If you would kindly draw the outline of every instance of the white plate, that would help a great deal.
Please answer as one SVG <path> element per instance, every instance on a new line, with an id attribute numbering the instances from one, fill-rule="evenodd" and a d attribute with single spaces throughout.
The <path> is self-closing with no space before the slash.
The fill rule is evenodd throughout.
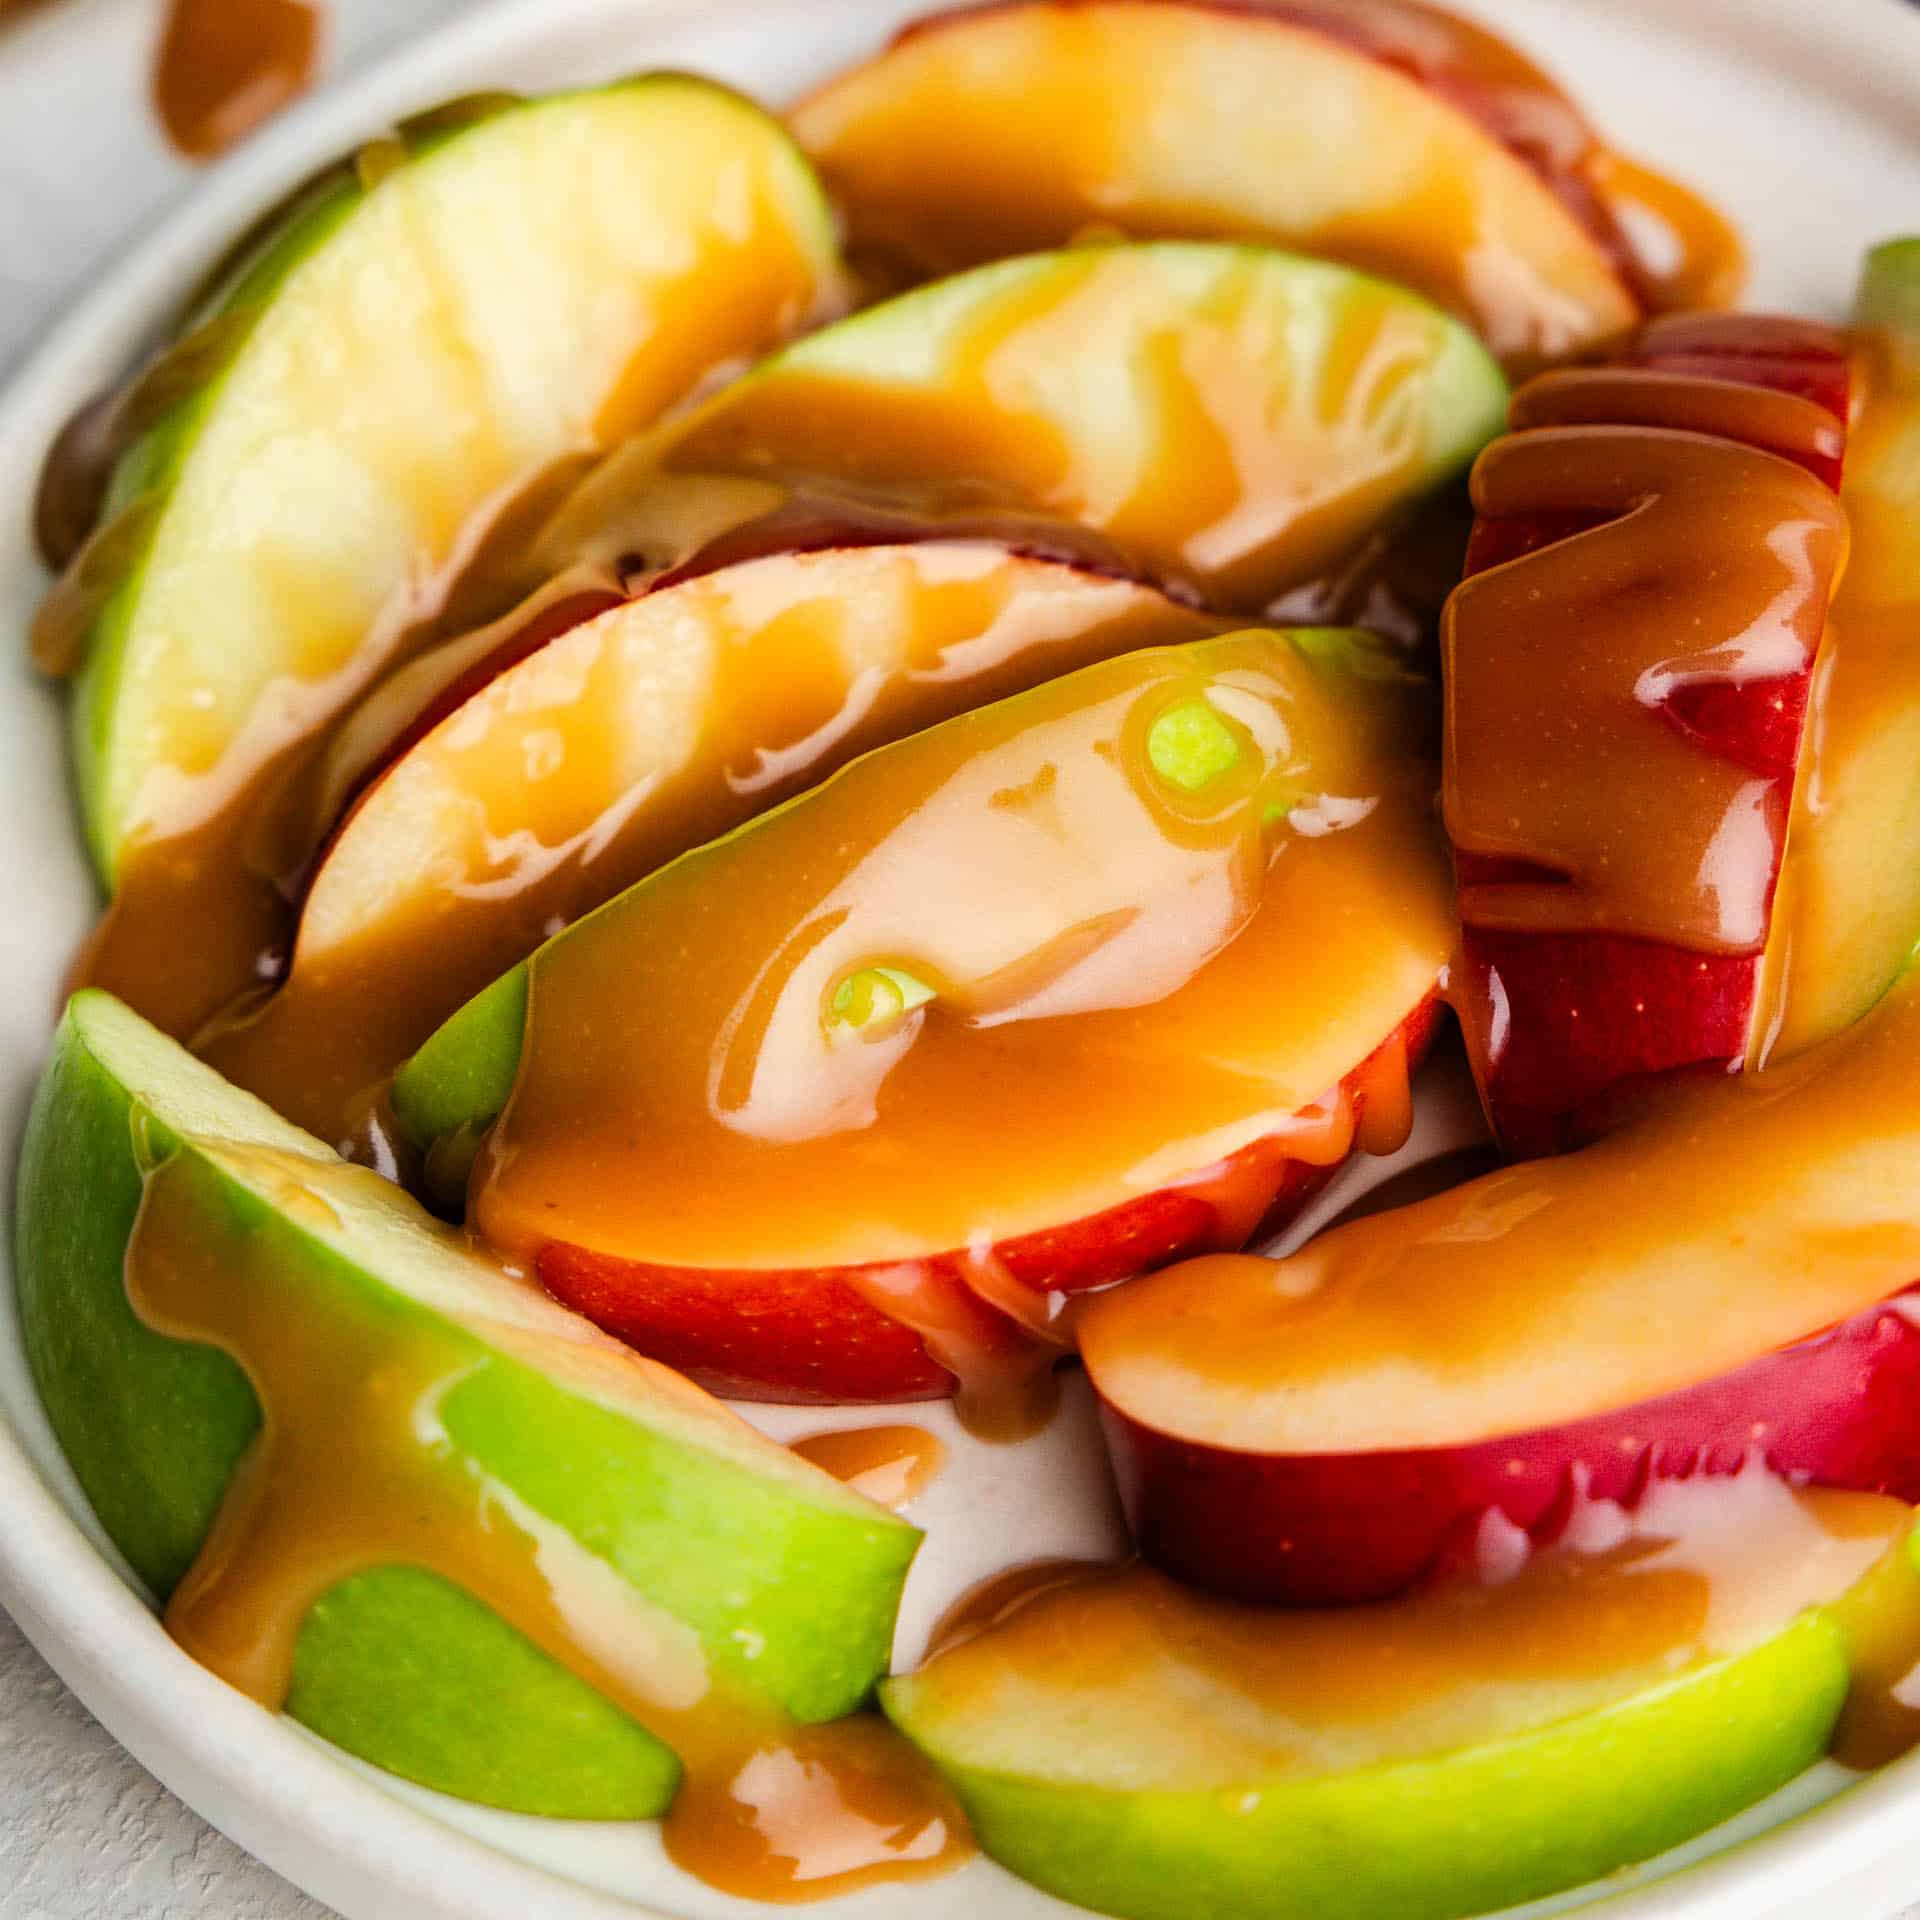
<path id="1" fill-rule="evenodd" d="M 676 1874 L 648 1826 L 565 1824 L 488 1813 L 415 1791 L 356 1765 L 226 1688 L 175 1650 L 96 1529 L 41 1416 L 22 1362 L 9 1287 L 0 1287 L 0 1602 L 96 1715 L 162 1780 L 249 1849 L 354 1920 L 764 1920 L 766 1909 L 720 1897 Z M 1560 71 L 1613 137 L 1711 192 L 1739 218 L 1755 249 L 1754 300 L 1839 315 L 1865 245 L 1920 223 L 1920 16 L 1889 0 L 1830 0 L 1819 10 L 1744 0 L 1480 0 L 1472 6 Z M 56 331 L 0 407 L 0 631 L 19 633 L 43 584 L 27 538 L 27 503 L 41 450 L 73 404 L 119 370 L 228 236 L 320 161 L 414 108 L 477 87 L 542 88 L 661 64 L 703 69 L 777 102 L 878 41 L 914 0 L 509 0 L 435 34 L 389 64 L 297 112 L 229 162 Z M 1920 1755 L 1864 1783 L 1826 1767 L 1682 1853 L 1529 1913 L 1587 1910 L 1611 1920 L 1780 1920 L 1817 1913 L 1879 1920 L 1920 1889 Z M 63 970 L 95 904 L 69 821 L 58 698 L 18 665 L 0 703 L 0 762 L 8 771 L 0 840 L 0 1122 L 13 1143 L 44 1052 Z M 1043 1553 L 1108 1553 L 1119 1540 L 1101 1458 L 1079 1397 L 1051 1433 L 1019 1450 L 986 1450 L 956 1435 L 940 1410 L 916 1413 L 952 1438 L 959 1459 L 915 1513 L 932 1537 L 910 1587 L 899 1652 L 909 1662 L 945 1599 L 997 1565 Z M 869 1891 L 827 1910 L 868 1920 L 1030 1920 L 1074 1912 L 982 1862 L 935 1886 Z M 1428 1150 L 1462 1124 L 1460 1088 L 1443 1084 L 1423 1128 Z M 765 1417 L 783 1438 L 835 1421 L 816 1413 Z"/>

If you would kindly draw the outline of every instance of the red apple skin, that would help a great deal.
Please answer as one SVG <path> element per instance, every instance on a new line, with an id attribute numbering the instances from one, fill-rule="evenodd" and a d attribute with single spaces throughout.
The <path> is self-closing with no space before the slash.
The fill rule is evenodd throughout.
<path id="1" fill-rule="evenodd" d="M 1704 954 L 1625 935 L 1467 928 L 1455 982 L 1490 1119 L 1505 1151 L 1520 1158 L 1564 1151 L 1594 1137 L 1661 1079 L 1677 1073 L 1740 1071 L 1747 1057 L 1761 955 Z M 1684 314 L 1653 321 L 1613 356 L 1610 364 L 1743 382 L 1810 399 L 1846 423 L 1853 366 L 1844 337 L 1815 323 L 1769 315 Z M 1811 662 L 1804 672 L 1746 683 L 1686 689 L 1666 706 L 1664 717 L 1708 751 L 1773 781 L 1775 871 L 1783 845 L 1812 681 Z M 1557 515 L 1479 520 L 1468 545 L 1467 574 L 1518 558 L 1598 523 L 1590 517 Z M 1837 490 L 1843 457 L 1844 437 L 1800 463 Z M 1459 852 L 1455 874 L 1462 885 L 1499 878 L 1503 863 Z M 1507 1037 L 1495 1060 L 1486 1040 L 1498 1020 Z"/>
<path id="2" fill-rule="evenodd" d="M 1437 1568 L 1469 1555 L 1483 1516 L 1495 1510 L 1542 1543 L 1561 1531 L 1577 1491 L 1631 1505 L 1652 1479 L 1735 1471 L 1756 1452 L 1777 1472 L 1823 1486 L 1920 1498 L 1920 1288 L 1713 1380 L 1582 1421 L 1454 1447 L 1344 1454 L 1275 1456 L 1229 1450 L 1168 1437 L 1102 1397 L 1103 1420 L 1129 1522 L 1142 1558 L 1178 1579 L 1245 1602 L 1316 1607 L 1369 1602 L 1401 1592 Z"/>
<path id="3" fill-rule="evenodd" d="M 803 1404 L 885 1403 L 947 1398 L 957 1381 L 929 1352 L 920 1335 L 879 1310 L 847 1277 L 870 1269 L 729 1270 L 664 1266 L 623 1259 L 555 1240 L 534 1256 L 538 1279 L 556 1298 L 628 1344 L 726 1397 Z M 1297 1215 L 1337 1170 L 1288 1157 L 1285 1142 L 1259 1141 L 1223 1162 L 1213 1177 L 1143 1195 L 1091 1216 L 997 1244 L 990 1253 L 1000 1272 L 1039 1294 L 1084 1292 L 1220 1247 L 1225 1237 L 1242 1246 L 1266 1239 Z M 968 1255 L 954 1251 L 920 1263 L 924 1279 L 987 1353 L 1015 1354 L 1030 1337 L 968 1287 Z M 1409 1070 L 1425 1056 L 1438 1021 L 1437 1001 L 1428 1000 L 1342 1083 L 1363 1111 L 1368 1068 L 1381 1052 L 1404 1039 Z M 1251 1232 L 1226 1228 L 1219 1197 L 1230 1195 L 1238 1213 L 1250 1196 L 1263 1210 Z"/>

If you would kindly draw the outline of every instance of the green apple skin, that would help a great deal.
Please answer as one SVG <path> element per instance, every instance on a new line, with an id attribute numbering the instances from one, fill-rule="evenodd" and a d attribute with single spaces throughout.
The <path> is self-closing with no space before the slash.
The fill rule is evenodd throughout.
<path id="1" fill-rule="evenodd" d="M 1782 1050 L 1797 1051 L 1865 1016 L 1902 975 L 1920 940 L 1920 865 L 1911 852 L 1920 836 L 1920 703 L 1912 676 L 1895 669 L 1873 703 L 1871 736 L 1854 738 L 1839 764 L 1822 767 L 1824 810 L 1805 860 L 1809 896 L 1794 955 L 1805 1005 L 1791 1005 Z M 1911 646 L 1920 648 L 1920 237 L 1888 242 L 1867 254 L 1856 300 L 1853 325 L 1883 349 L 1889 391 L 1869 391 L 1867 407 L 1857 416 L 1841 498 L 1854 520 L 1854 548 L 1839 598 L 1838 659 L 1823 670 L 1847 674 L 1848 611 L 1861 607 L 1889 645 L 1896 619 L 1908 622 Z M 1785 879 L 1796 875 L 1795 844 L 1789 839 Z M 1871 656 L 1855 673 L 1872 671 Z"/>
<path id="2" fill-rule="evenodd" d="M 859 1707 L 887 1666 L 899 1594 L 920 1534 L 686 1390 L 676 1398 L 636 1373 L 619 1410 L 566 1384 L 563 1357 L 540 1369 L 408 1293 L 403 1266 L 422 1216 L 397 1188 L 371 1227 L 354 1216 L 327 1238 L 278 1211 L 248 1184 L 244 1159 L 222 1162 L 220 1142 L 270 1147 L 332 1162 L 330 1151 L 224 1081 L 107 995 L 88 991 L 71 1002 L 28 1123 L 16 1206 L 16 1267 L 26 1354 L 54 1429 L 103 1527 L 148 1587 L 164 1598 L 191 1563 L 261 1415 L 246 1374 L 223 1352 L 153 1333 L 132 1312 L 122 1267 L 142 1188 L 135 1127 L 153 1150 L 184 1153 L 209 1196 L 314 1288 L 371 1294 L 399 1320 L 434 1313 L 450 1338 L 471 1337 L 477 1367 L 443 1403 L 448 1433 L 482 1468 L 612 1564 L 645 1597 L 697 1631 L 715 1670 L 805 1722 L 832 1718 Z M 671 1801 L 679 1763 L 658 1741 L 467 1593 L 423 1571 L 374 1568 L 340 1583 L 316 1605 L 299 1635 L 289 1713 L 358 1757 L 434 1789 L 516 1811 L 582 1818 L 649 1818 Z M 765 1641 L 748 1665 L 733 1635 Z"/>
<path id="3" fill-rule="evenodd" d="M 886 1681 L 880 1693 L 886 1714 L 936 1765 L 965 1806 L 983 1850 L 1015 1873 L 1059 1897 L 1125 1920 L 1456 1920 L 1581 1885 L 1688 1840 L 1780 1788 L 1824 1754 L 1849 1686 L 1844 1635 L 1829 1614 L 1814 1609 L 1756 1648 L 1697 1670 L 1670 1684 L 1529 1734 L 1422 1760 L 1210 1792 L 1119 1791 L 1073 1781 L 1072 1729 L 1028 1728 L 1038 1763 L 1030 1774 L 969 1765 L 965 1729 L 947 1724 L 935 1693 L 919 1674 Z M 1060 1746 L 1050 1778 L 1045 1747 Z"/>
<path id="4" fill-rule="evenodd" d="M 1142 473 L 1182 461 L 1183 448 L 1165 437 L 1156 366 L 1167 339 L 1226 325 L 1259 332 L 1260 358 L 1242 338 L 1233 349 L 1245 361 L 1244 462 L 1297 471 L 1302 459 L 1327 463 L 1328 496 L 1340 496 L 1347 457 L 1375 457 L 1388 440 L 1403 450 L 1405 465 L 1369 507 L 1375 521 L 1447 483 L 1502 429 L 1510 394 L 1499 364 L 1470 329 L 1410 290 L 1319 258 L 1241 242 L 1157 241 L 1021 254 L 912 289 L 792 341 L 682 418 L 665 424 L 650 444 L 697 486 L 716 473 L 759 477 L 796 472 L 884 497 L 903 487 L 909 500 L 954 478 L 949 459 L 876 435 L 833 446 L 779 426 L 780 395 L 790 387 L 824 380 L 884 407 L 904 401 L 949 408 L 958 427 L 976 405 L 955 382 L 981 330 L 1087 275 L 1076 333 L 1043 356 L 1030 346 L 1015 356 L 996 404 L 1009 420 L 1034 421 L 1070 450 L 1074 471 Z M 1032 493 L 1024 480 L 968 473 L 973 506 L 1069 519 L 1117 538 L 1151 578 L 1186 578 L 1208 600 L 1250 614 L 1339 561 L 1357 534 L 1329 547 L 1324 532 L 1281 567 L 1272 554 L 1256 565 L 1257 542 L 1198 564 L 1186 532 L 1064 488 Z M 1307 454 L 1342 406 L 1349 316 L 1387 310 L 1419 345 L 1389 407 L 1343 425 L 1366 452 L 1348 455 L 1332 442 Z M 1274 506 L 1254 487 L 1253 505 Z"/>
<path id="5" fill-rule="evenodd" d="M 314 182 L 194 317 L 206 343 L 204 376 L 131 445 L 115 466 L 102 521 L 146 499 L 155 511 L 124 560 L 126 574 L 95 615 L 72 701 L 70 726 L 76 788 L 87 846 L 103 885 L 111 889 L 121 853 L 137 829 L 127 821 L 128 794 L 152 748 L 143 744 L 145 714 L 131 712 L 156 664 L 141 657 L 145 590 L 170 506 L 240 362 L 279 300 L 301 298 L 300 274 L 331 241 L 351 243 L 355 217 L 379 198 L 390 174 L 369 185 L 353 165 L 343 165 Z M 822 307 L 838 304 L 841 272 L 832 213 L 806 162 L 779 125 L 742 97 L 693 75 L 647 73 L 606 88 L 525 100 L 502 94 L 429 112 L 401 127 L 397 171 L 407 173 L 488 135 L 504 121 L 594 111 L 596 102 L 695 96 L 710 102 L 714 114 L 739 118 L 742 140 L 758 141 L 775 155 L 778 188 L 796 247 L 809 261 Z M 474 358 L 500 357 L 496 343 L 468 344 Z M 354 501 L 349 498 L 337 504 L 342 524 L 352 523 Z M 160 667 L 171 676 L 193 672 L 190 660 Z M 576 449 L 561 443 L 539 450 L 547 459 Z M 260 687 L 273 678 L 273 663 L 262 661 Z M 248 475 L 233 475 L 230 491 L 245 491 Z M 396 333 L 402 338 L 412 316 L 404 316 Z"/>

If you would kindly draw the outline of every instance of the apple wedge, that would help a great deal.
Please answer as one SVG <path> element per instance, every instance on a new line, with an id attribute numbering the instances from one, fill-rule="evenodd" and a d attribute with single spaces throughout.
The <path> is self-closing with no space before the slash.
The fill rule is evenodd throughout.
<path id="1" fill-rule="evenodd" d="M 1854 315 L 1862 388 L 1841 495 L 1852 534 L 1848 568 L 1835 603 L 1828 643 L 1816 668 L 1807 755 L 1786 843 L 1775 914 L 1780 926 L 1761 1035 L 1775 1057 L 1785 1058 L 1861 1017 L 1901 973 L 1920 936 L 1920 867 L 1909 851 L 1920 839 L 1920 242 L 1909 238 L 1877 248 L 1866 261 Z"/>
<path id="2" fill-rule="evenodd" d="M 1454 986 L 1477 1078 L 1496 1134 L 1511 1153 L 1555 1151 L 1601 1131 L 1679 1073 L 1740 1070 L 1765 1038 L 1773 913 L 1816 660 L 1847 551 L 1847 520 L 1832 491 L 1844 448 L 1851 354 L 1843 336 L 1805 322 L 1757 316 L 1688 316 L 1652 325 L 1613 365 L 1541 376 L 1514 396 L 1513 433 L 1490 447 L 1474 470 L 1475 532 L 1441 634 L 1447 690 L 1445 817 L 1455 850 L 1463 940 Z"/>
<path id="3" fill-rule="evenodd" d="M 1613 162 L 1560 91 L 1512 49 L 1469 23 L 1428 7 L 1373 0 L 1367 5 L 1134 4 L 1008 4 L 942 13 L 911 28 L 879 57 L 834 80 L 797 107 L 791 122 L 848 215 L 855 245 L 931 273 L 1064 243 L 1083 230 L 1118 229 L 1136 237 L 1246 238 L 1328 256 L 1410 285 L 1473 322 L 1501 355 L 1564 356 L 1626 331 L 1642 314 L 1636 268 L 1609 206 Z"/>
<path id="4" fill-rule="evenodd" d="M 117 888 L 138 865 L 183 888 L 207 869 L 234 895 L 240 851 L 204 844 L 252 786 L 326 727 L 417 635 L 489 520 L 560 463 L 644 428 L 721 364 L 765 351 L 842 299 L 831 215 L 804 161 L 778 126 L 731 92 L 686 76 L 648 76 L 600 90 L 514 104 L 386 151 L 381 167 L 345 171 L 271 239 L 167 369 L 141 385 L 173 396 L 118 462 L 104 524 L 57 591 L 51 617 L 81 661 L 72 717 L 78 784 L 89 845 L 103 881 Z M 183 1032 L 219 998 L 205 985 L 160 1015 Z"/>
<path id="5" fill-rule="evenodd" d="M 362 1758 L 445 1792 L 523 1811 L 596 1819 L 651 1816 L 672 1798 L 680 1769 L 670 1749 L 446 1570 L 431 1502 L 407 1508 L 387 1554 L 335 1552 L 393 1494 L 361 1469 L 421 1470 L 379 1444 L 398 1402 L 407 1432 L 436 1434 L 436 1470 L 457 1473 L 493 1516 L 454 1535 L 479 1570 L 511 1539 L 533 1543 L 547 1611 L 612 1645 L 677 1647 L 713 1685 L 803 1721 L 825 1720 L 856 1708 L 888 1661 L 896 1602 L 918 1533 L 759 1435 L 671 1372 L 642 1360 L 460 1246 L 394 1187 L 336 1157 L 103 994 L 72 1000 L 28 1126 L 15 1216 L 19 1298 L 26 1352 L 54 1429 L 101 1523 L 195 1651 L 247 1685 L 254 1613 L 286 1618 L 292 1715 Z M 169 1338 L 130 1297 L 159 1274 L 211 1302 L 195 1331 Z M 318 1591 L 307 1608 L 261 1577 L 233 1592 L 237 1575 L 290 1535 L 298 1551 L 279 1555 Z M 235 1527 L 228 1503 L 269 1475 L 253 1533 Z"/>
<path id="6" fill-rule="evenodd" d="M 1498 366 L 1466 328 L 1417 296 L 1342 267 L 1250 246 L 1164 244 L 1080 249 L 999 262 L 890 300 L 791 345 L 644 444 L 583 493 L 592 530 L 625 525 L 627 544 L 679 558 L 670 531 L 691 519 L 710 537 L 712 516 L 693 509 L 724 482 L 739 495 L 738 515 L 765 512 L 768 497 L 825 483 L 885 508 L 936 516 L 1010 512 L 1075 524 L 1111 541 L 1142 575 L 1246 614 L 1341 562 L 1366 534 L 1452 477 L 1498 429 L 1507 394 Z M 607 495 L 630 498 L 634 514 L 624 523 Z M 554 560 L 577 549 L 560 539 Z"/>
<path id="7" fill-rule="evenodd" d="M 784 1398 L 886 1400 L 954 1391 L 953 1342 L 1042 1317 L 1048 1296 L 1103 1283 L 1204 1246 L 1238 1245 L 1354 1144 L 1357 1105 L 1392 1117 L 1452 935 L 1444 872 L 1433 871 L 1427 686 L 1364 634 L 1238 634 L 1097 664 L 872 753 L 785 807 L 663 869 L 557 938 L 446 1023 L 395 1079 L 393 1106 L 414 1140 L 443 1154 L 488 1134 L 473 1189 L 469 1225 L 620 1337 L 730 1390 Z"/>
<path id="8" fill-rule="evenodd" d="M 1656 1113 L 1580 1152 L 1511 1167 L 1421 1203 L 1338 1228 L 1284 1262 L 1228 1259 L 1168 1269 L 1090 1303 L 1080 1326 L 1082 1356 L 1106 1410 L 1116 1465 L 1142 1555 L 1178 1577 L 1247 1599 L 1335 1605 L 1398 1591 L 1472 1538 L 1490 1511 L 1525 1531 L 1552 1534 L 1575 1491 L 1626 1500 L 1663 1475 L 1728 1472 L 1756 1451 L 1779 1472 L 1818 1484 L 1920 1499 L 1920 1224 L 1911 1199 L 1920 1176 L 1920 975 L 1914 976 L 1869 1020 L 1778 1069 L 1679 1089 Z"/>
<path id="9" fill-rule="evenodd" d="M 1369 1609 L 1282 1614 L 1193 1595 L 1144 1569 L 1056 1570 L 975 1604 L 972 1629 L 881 1690 L 888 1714 L 949 1778 L 990 1856 L 1058 1897 L 1125 1920 L 1390 1920 L 1459 1920 L 1596 1880 L 1701 1833 L 1785 1784 L 1838 1742 L 1848 1754 L 1899 1668 L 1877 1671 L 1882 1647 L 1910 1643 L 1919 1591 L 1907 1507 L 1873 1496 L 1796 1493 L 1760 1475 L 1739 1482 L 1667 1486 L 1635 1516 L 1589 1509 L 1581 1540 L 1538 1553 L 1498 1584 L 1463 1579 Z"/>
<path id="10" fill-rule="evenodd" d="M 288 977 L 259 1008 L 195 1042 L 201 1056 L 302 1124 L 338 1138 L 356 1097 L 387 1078 L 449 1016 L 553 934 L 676 856 L 785 800 L 867 749 L 968 708 L 1120 652 L 1195 638 L 1218 625 L 1142 585 L 1012 553 L 986 543 L 930 542 L 777 554 L 679 582 L 620 605 L 563 599 L 598 612 L 508 667 L 432 726 L 367 788 L 324 854 L 305 897 Z"/>

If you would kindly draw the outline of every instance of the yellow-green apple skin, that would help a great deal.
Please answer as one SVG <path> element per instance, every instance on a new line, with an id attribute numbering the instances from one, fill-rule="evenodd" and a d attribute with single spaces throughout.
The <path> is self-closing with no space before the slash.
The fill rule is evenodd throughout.
<path id="1" fill-rule="evenodd" d="M 1812 763 L 1799 793 L 1779 891 L 1788 924 L 1783 1002 L 1771 1049 L 1775 1059 L 1798 1052 L 1862 1017 L 1898 979 L 1920 939 L 1920 634 L 1920 237 L 1890 241 L 1867 256 L 1853 317 L 1865 388 L 1850 435 L 1841 496 L 1853 531 L 1850 556 L 1815 679 Z"/>
<path id="2" fill-rule="evenodd" d="M 161 1336 L 134 1314 L 123 1267 L 144 1184 L 139 1153 L 182 1156 L 198 1199 L 324 1305 L 329 1296 L 377 1307 L 399 1334 L 432 1316 L 436 1339 L 470 1345 L 474 1368 L 444 1402 L 445 1428 L 466 1458 L 610 1564 L 640 1597 L 695 1630 L 715 1674 L 802 1721 L 830 1719 L 860 1706 L 887 1665 L 899 1595 L 919 1532 L 761 1437 L 676 1376 L 634 1359 L 531 1290 L 505 1306 L 519 1324 L 511 1350 L 487 1337 L 503 1306 L 500 1275 L 438 1242 L 406 1195 L 360 1176 L 335 1189 L 343 1163 L 104 994 L 86 992 L 70 1003 L 27 1127 L 16 1207 L 16 1267 L 26 1355 L 55 1431 L 102 1525 L 139 1577 L 163 1599 L 191 1564 L 261 1416 L 248 1376 L 222 1351 Z M 678 1783 L 678 1762 L 662 1744 L 468 1593 L 427 1572 L 383 1565 L 344 1579 L 321 1598 L 300 1630 L 288 1712 L 357 1756 L 440 1791 L 519 1811 L 571 1817 L 638 1818 L 662 1812 Z M 257 1149 L 295 1157 L 329 1206 L 293 1216 L 277 1207 Z"/>
<path id="3" fill-rule="evenodd" d="M 1685 1842 L 1777 1790 L 1826 1754 L 1851 1684 L 1846 1604 L 1886 1578 L 1913 1580 L 1911 1535 L 1834 1606 L 1805 1609 L 1754 1645 L 1602 1703 L 1502 1728 L 1495 1736 L 1426 1752 L 1392 1720 L 1339 1736 L 1373 1750 L 1351 1765 L 1313 1753 L 1321 1729 L 1295 1722 L 1262 1726 L 1260 1707 L 1202 1661 L 1182 1667 L 1179 1627 L 1167 1633 L 1168 1666 L 1177 1679 L 1160 1692 L 1131 1670 L 1104 1700 L 1072 1685 L 1073 1650 L 1060 1648 L 1053 1685 L 1018 1659 L 995 1661 L 1000 1622 L 881 1687 L 883 1710 L 940 1770 L 963 1804 L 985 1853 L 1060 1899 L 1128 1920 L 1462 1920 L 1591 1882 Z M 1293 1748 L 1292 1764 L 1234 1777 L 1232 1759 L 1213 1764 L 1206 1751 L 1210 1724 L 1237 1747 Z M 1444 1724 L 1447 1704 L 1409 1699 L 1409 1716 L 1438 1705 Z"/>
<path id="4" fill-rule="evenodd" d="M 906 292 L 792 342 L 635 449 L 698 492 L 721 477 L 843 487 L 911 511 L 1035 515 L 1075 524 L 1111 542 L 1148 579 L 1180 583 L 1209 603 L 1252 613 L 1341 563 L 1378 524 L 1454 477 L 1502 427 L 1509 390 L 1498 363 L 1467 327 L 1408 289 L 1324 260 L 1252 245 L 1174 241 L 1067 249 L 998 261 Z"/>
<path id="5" fill-rule="evenodd" d="M 843 301 L 833 218 L 807 165 L 777 124 L 731 91 L 684 75 L 647 75 L 609 87 L 428 119 L 385 170 L 344 168 L 299 203 L 213 302 L 187 389 L 122 455 L 108 492 L 108 517 L 138 510 L 87 637 L 72 715 L 77 784 L 89 848 L 109 887 L 131 842 L 173 832 L 204 803 L 203 785 L 236 786 L 294 732 L 351 695 L 382 662 L 395 607 L 455 553 L 473 517 L 559 460 L 647 425 L 719 361 L 764 351 Z"/>

